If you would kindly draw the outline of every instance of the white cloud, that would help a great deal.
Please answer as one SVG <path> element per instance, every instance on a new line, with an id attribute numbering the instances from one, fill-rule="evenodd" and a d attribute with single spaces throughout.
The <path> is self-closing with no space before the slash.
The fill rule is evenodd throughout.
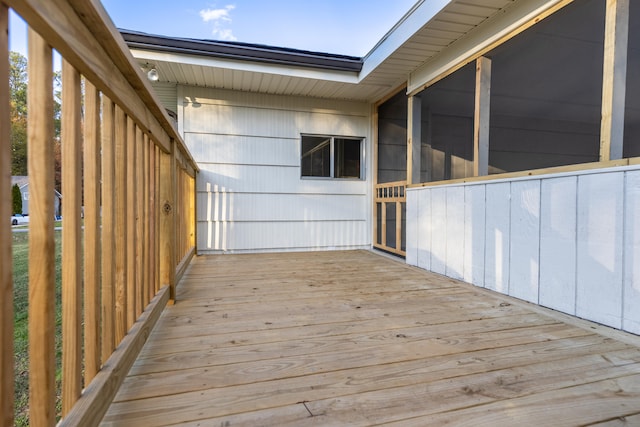
<path id="1" fill-rule="evenodd" d="M 232 21 L 230 13 L 235 7 L 235 5 L 231 4 L 223 8 L 215 9 L 202 9 L 199 13 L 204 22 L 208 22 L 212 21 L 214 26 L 212 33 L 213 36 L 221 40 L 236 41 L 237 39 L 233 34 L 231 29 L 222 27 L 222 24 L 230 24 Z"/>
<path id="2" fill-rule="evenodd" d="M 224 21 L 231 22 L 230 14 L 229 14 L 231 10 L 235 9 L 235 5 L 228 5 L 221 9 L 202 9 L 199 13 L 204 22 L 214 21 L 218 21 L 222 20 Z"/>
<path id="3" fill-rule="evenodd" d="M 221 40 L 230 41 L 237 41 L 237 39 L 233 34 L 231 29 L 214 29 L 212 33 L 216 37 Z"/>

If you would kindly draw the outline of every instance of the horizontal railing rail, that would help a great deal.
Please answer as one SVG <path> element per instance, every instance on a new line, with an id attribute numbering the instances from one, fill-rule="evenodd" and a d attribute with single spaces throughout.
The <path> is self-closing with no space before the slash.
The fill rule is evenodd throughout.
<path id="1" fill-rule="evenodd" d="M 195 180 L 198 169 L 185 144 L 98 0 L 6 0 L 0 7 L 0 171 L 0 219 L 11 211 L 11 152 L 9 137 L 11 103 L 9 84 L 9 7 L 22 17 L 28 25 L 28 74 L 29 276 L 29 425 L 34 426 L 74 425 L 89 426 L 98 425 L 164 306 L 175 297 L 175 287 L 195 252 Z M 12 231 L 8 220 L 0 223 L 0 354 L 0 419 L 4 427 L 14 425 L 14 399 Z M 62 209 L 61 254 L 62 371 L 61 414 L 56 413 L 56 371 L 55 350 L 56 270 L 54 218 L 54 144 L 61 144 Z M 61 108 L 61 135 L 54 133 L 53 55 L 57 52 L 62 58 Z"/>

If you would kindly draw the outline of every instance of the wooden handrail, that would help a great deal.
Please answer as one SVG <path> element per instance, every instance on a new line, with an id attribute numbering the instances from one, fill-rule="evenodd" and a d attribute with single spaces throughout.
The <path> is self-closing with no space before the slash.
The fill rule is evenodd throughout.
<path id="1" fill-rule="evenodd" d="M 64 425 L 97 426 L 164 306 L 176 295 L 176 285 L 195 253 L 195 179 L 199 168 L 110 19 L 98 0 L 6 0 L 0 7 L 0 58 L 0 133 L 0 213 L 7 218 L 10 205 L 9 87 L 8 6 L 21 16 L 29 25 L 29 124 L 28 135 L 30 200 L 29 251 L 30 426 L 43 426 Z M 63 203 L 62 262 L 62 366 L 62 414 L 55 413 L 55 274 L 53 204 L 53 159 L 54 131 L 52 48 L 63 56 L 62 85 L 62 183 Z M 13 345 L 13 300 L 11 230 L 3 221 L 0 227 L 0 340 L 3 350 L 0 366 L 0 427 L 13 425 L 14 400 Z"/>

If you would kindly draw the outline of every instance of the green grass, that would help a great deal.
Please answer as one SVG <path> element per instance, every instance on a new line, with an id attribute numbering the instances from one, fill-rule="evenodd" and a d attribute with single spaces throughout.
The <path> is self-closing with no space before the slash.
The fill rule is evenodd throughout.
<path id="1" fill-rule="evenodd" d="M 15 427 L 29 426 L 28 413 L 28 369 L 29 365 L 28 348 L 28 232 L 13 233 L 14 307 L 14 329 L 15 379 Z M 61 270 L 61 242 L 60 231 L 55 231 L 56 243 L 56 382 L 59 398 L 60 392 L 61 340 L 61 312 L 60 308 Z M 60 414 L 60 399 L 57 398 L 57 410 Z"/>

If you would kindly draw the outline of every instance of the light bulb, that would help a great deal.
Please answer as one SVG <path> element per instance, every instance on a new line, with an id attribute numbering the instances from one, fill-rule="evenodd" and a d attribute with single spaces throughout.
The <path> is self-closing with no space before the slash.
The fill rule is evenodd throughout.
<path id="1" fill-rule="evenodd" d="M 153 67 L 148 71 L 147 76 L 149 80 L 155 82 L 159 80 L 159 75 L 157 69 L 154 67 Z"/>

